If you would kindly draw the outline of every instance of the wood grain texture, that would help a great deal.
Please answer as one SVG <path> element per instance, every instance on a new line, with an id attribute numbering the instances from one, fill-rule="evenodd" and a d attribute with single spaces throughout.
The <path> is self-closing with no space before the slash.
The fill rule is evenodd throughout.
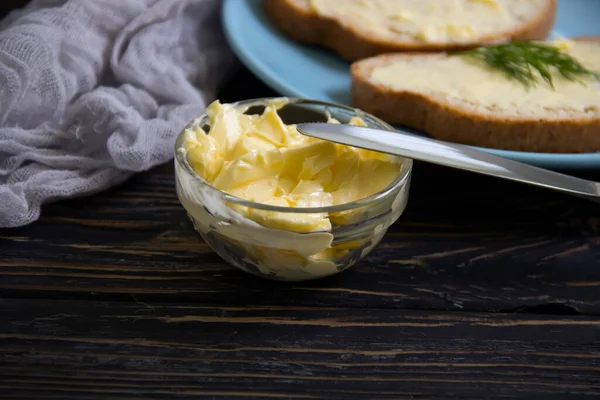
<path id="1" fill-rule="evenodd" d="M 4 399 L 31 398 L 269 398 L 397 399 L 402 398 L 487 398 L 491 397 L 562 398 L 600 395 L 600 319 L 594 317 L 528 316 L 450 312 L 434 313 L 316 307 L 220 307 L 76 301 L 0 300 L 0 388 Z"/>

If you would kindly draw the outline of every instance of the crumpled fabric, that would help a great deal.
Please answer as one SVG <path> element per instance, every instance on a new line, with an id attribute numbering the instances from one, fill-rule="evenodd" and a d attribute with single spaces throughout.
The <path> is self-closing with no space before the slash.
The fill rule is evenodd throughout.
<path id="1" fill-rule="evenodd" d="M 0 227 L 15 227 L 27 224 L 39 218 L 41 205 L 50 201 L 92 194 L 120 183 L 136 172 L 145 170 L 172 159 L 175 138 L 187 122 L 198 116 L 210 101 L 214 100 L 218 86 L 232 70 L 234 58 L 225 41 L 220 25 L 220 0 L 34 0 L 24 9 L 12 12 L 0 24 Z"/>

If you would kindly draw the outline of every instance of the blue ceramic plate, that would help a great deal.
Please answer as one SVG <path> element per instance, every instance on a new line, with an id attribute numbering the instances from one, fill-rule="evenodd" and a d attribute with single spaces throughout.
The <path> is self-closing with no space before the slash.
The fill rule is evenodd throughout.
<path id="1" fill-rule="evenodd" d="M 350 105 L 350 87 L 349 64 L 330 51 L 300 44 L 286 38 L 273 27 L 262 12 L 261 0 L 225 0 L 223 6 L 223 22 L 225 33 L 232 48 L 242 62 L 256 75 L 275 90 L 285 96 L 320 100 Z M 600 35 L 600 0 L 560 0 L 557 19 L 553 35 L 567 37 L 583 35 Z M 534 153 L 483 149 L 492 153 L 519 161 L 554 169 L 595 169 L 600 167 L 600 153 L 565 154 Z"/>

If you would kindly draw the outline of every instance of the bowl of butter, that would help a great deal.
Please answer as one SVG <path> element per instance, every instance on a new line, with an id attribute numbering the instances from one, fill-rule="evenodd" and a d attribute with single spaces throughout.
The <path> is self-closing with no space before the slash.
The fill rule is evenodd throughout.
<path id="1" fill-rule="evenodd" d="M 249 273 L 273 280 L 300 281 L 326 277 L 348 269 L 367 255 L 380 241 L 388 229 L 402 214 L 407 204 L 412 167 L 412 160 L 304 136 L 296 128 L 296 124 L 306 122 L 344 123 L 393 130 L 391 126 L 371 115 L 350 107 L 317 101 L 289 98 L 265 98 L 226 104 L 215 101 L 207 107 L 203 115 L 189 123 L 178 136 L 175 147 L 175 167 L 177 195 L 197 231 L 216 253 L 229 263 Z"/>

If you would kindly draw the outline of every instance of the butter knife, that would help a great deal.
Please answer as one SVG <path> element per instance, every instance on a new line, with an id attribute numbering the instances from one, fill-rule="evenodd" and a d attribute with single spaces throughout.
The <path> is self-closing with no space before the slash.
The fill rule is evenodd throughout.
<path id="1" fill-rule="evenodd" d="M 395 155 L 458 169 L 524 183 L 545 188 L 596 201 L 600 201 L 600 183 L 566 175 L 514 161 L 463 145 L 445 142 L 400 131 L 392 131 L 341 124 L 315 123 L 302 123 L 297 125 L 298 131 L 305 135 L 338 143 Z"/>

